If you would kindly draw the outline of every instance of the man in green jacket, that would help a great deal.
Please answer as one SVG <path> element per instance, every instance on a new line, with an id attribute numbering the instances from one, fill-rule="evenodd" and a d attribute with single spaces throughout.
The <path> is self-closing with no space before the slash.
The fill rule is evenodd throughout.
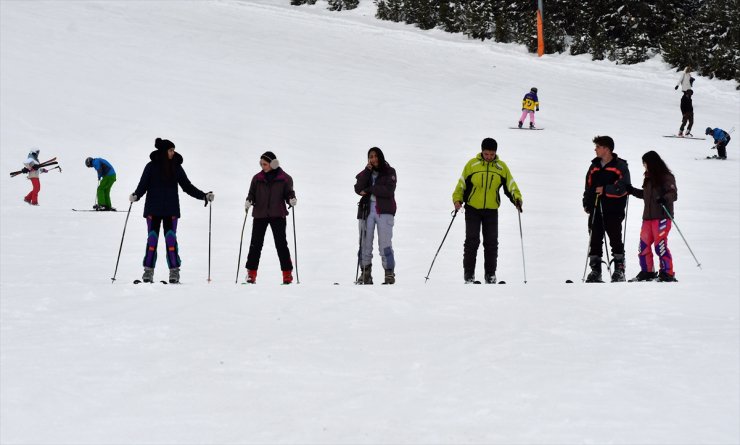
<path id="1" fill-rule="evenodd" d="M 518 210 L 522 213 L 522 195 L 507 165 L 497 157 L 497 142 L 491 138 L 484 138 L 481 144 L 481 153 L 477 155 L 466 164 L 452 196 L 455 210 L 459 210 L 464 204 L 465 208 L 466 234 L 463 261 L 465 283 L 475 283 L 475 270 L 477 253 L 480 242 L 480 234 L 482 228 L 483 237 L 485 282 L 491 284 L 496 283 L 496 275 L 498 247 L 498 209 L 500 205 L 500 196 L 499 191 L 503 186 L 505 194 Z"/>

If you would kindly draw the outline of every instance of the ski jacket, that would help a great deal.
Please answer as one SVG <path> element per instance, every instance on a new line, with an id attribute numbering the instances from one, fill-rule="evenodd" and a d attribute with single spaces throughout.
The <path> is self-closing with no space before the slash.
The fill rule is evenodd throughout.
<path id="1" fill-rule="evenodd" d="M 692 99 L 690 95 L 684 94 L 682 98 L 681 97 L 680 108 L 682 113 L 685 114 L 693 113 L 693 104 Z"/>
<path id="2" fill-rule="evenodd" d="M 170 216 L 180 217 L 178 184 L 188 195 L 201 200 L 205 199 L 205 193 L 191 184 L 182 166 L 183 157 L 177 152 L 171 161 L 167 158 L 167 151 L 157 151 L 150 153 L 150 162 L 146 165 L 134 194 L 138 197 L 146 196 L 143 216 L 172 217 Z M 167 168 L 171 169 L 167 173 Z"/>
<path id="3" fill-rule="evenodd" d="M 355 192 L 359 195 L 363 190 L 366 194 L 361 199 L 358 205 L 358 212 L 357 219 L 365 219 L 369 211 L 369 206 L 371 202 L 370 194 L 375 196 L 375 211 L 379 214 L 388 214 L 395 215 L 397 208 L 395 197 L 395 191 L 397 182 L 396 171 L 385 161 L 384 165 L 377 170 L 378 175 L 373 182 L 373 171 L 366 168 L 356 175 Z"/>
<path id="4" fill-rule="evenodd" d="M 674 175 L 668 174 L 659 187 L 655 187 L 649 177 L 646 176 L 643 182 L 643 190 L 639 189 L 631 188 L 630 193 L 637 198 L 644 200 L 643 220 L 665 219 L 667 217 L 661 203 L 657 202 L 661 197 L 667 201 L 665 205 L 672 217 L 675 217 L 673 204 L 677 199 L 677 191 L 675 179 Z"/>
<path id="5" fill-rule="evenodd" d="M 677 85 L 681 87 L 681 90 L 684 92 L 691 88 L 692 86 L 692 78 L 689 72 L 684 71 L 678 81 Z"/>
<path id="6" fill-rule="evenodd" d="M 289 214 L 286 205 L 288 200 L 295 197 L 292 177 L 279 167 L 267 173 L 261 171 L 252 178 L 247 196 L 247 200 L 251 201 L 253 205 L 252 217 L 256 218 L 280 217 L 284 218 Z"/>
<path id="7" fill-rule="evenodd" d="M 528 92 L 524 97 L 522 101 L 522 110 L 536 111 L 534 110 L 539 107 L 539 103 L 537 94 L 533 92 Z"/>
<path id="8" fill-rule="evenodd" d="M 453 202 L 462 202 L 476 209 L 498 209 L 500 205 L 500 190 L 503 186 L 505 194 L 511 202 L 522 201 L 522 195 L 507 165 L 496 155 L 493 161 L 487 163 L 480 153 L 466 164 L 452 196 Z"/>
<path id="9" fill-rule="evenodd" d="M 730 135 L 726 132 L 720 128 L 716 128 L 712 130 L 712 135 L 715 144 L 723 143 L 726 145 L 731 139 Z"/>
<path id="10" fill-rule="evenodd" d="M 583 206 L 590 214 L 595 208 L 596 194 L 595 189 L 600 186 L 604 187 L 603 192 L 599 198 L 604 213 L 624 215 L 626 203 L 628 198 L 627 188 L 631 183 L 630 175 L 627 163 L 625 160 L 619 158 L 616 153 L 613 153 L 613 158 L 610 162 L 603 166 L 601 164 L 601 159 L 597 157 L 593 159 L 586 175 L 585 186 L 585 190 L 583 196 Z"/>
<path id="11" fill-rule="evenodd" d="M 28 158 L 24 161 L 24 165 L 29 171 L 26 177 L 30 179 L 33 178 L 38 178 L 40 174 L 39 170 L 34 167 L 40 164 L 40 163 L 37 157 L 33 153 L 29 153 Z"/>
<path id="12" fill-rule="evenodd" d="M 96 171 L 98 176 L 98 180 L 99 180 L 106 176 L 112 176 L 116 174 L 115 170 L 110 163 L 106 160 L 102 158 L 95 158 L 92 162 L 92 166 Z"/>

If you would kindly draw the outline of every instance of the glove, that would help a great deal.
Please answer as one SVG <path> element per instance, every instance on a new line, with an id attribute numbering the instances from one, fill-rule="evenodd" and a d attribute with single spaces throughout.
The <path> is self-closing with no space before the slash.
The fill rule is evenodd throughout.
<path id="1" fill-rule="evenodd" d="M 677 84 L 674 88 L 674 90 L 677 90 L 678 89 L 678 85 Z"/>
<path id="2" fill-rule="evenodd" d="M 245 202 L 245 211 L 248 211 L 253 204 L 252 201 L 251 201 L 247 199 Z"/>
<path id="3" fill-rule="evenodd" d="M 536 107 L 536 111 L 539 111 L 539 107 Z"/>
<path id="4" fill-rule="evenodd" d="M 129 197 L 129 201 L 132 203 L 137 201 L 140 199 L 135 194 L 131 194 Z"/>
<path id="5" fill-rule="evenodd" d="M 634 188 L 631 184 L 627 184 L 626 186 L 626 190 L 630 195 L 634 195 Z"/>
<path id="6" fill-rule="evenodd" d="M 288 202 L 291 207 L 295 207 L 297 203 L 297 198 L 293 197 L 294 198 L 290 198 Z"/>
<path id="7" fill-rule="evenodd" d="M 43 168 L 39 171 L 42 173 L 48 173 L 48 170 L 45 168 Z"/>
<path id="8" fill-rule="evenodd" d="M 24 167 L 21 171 L 23 173 L 28 173 L 30 170 L 28 168 Z"/>
<path id="9" fill-rule="evenodd" d="M 658 203 L 664 206 L 668 203 L 667 202 L 665 198 L 661 196 L 662 197 L 657 197 L 656 200 Z"/>
<path id="10" fill-rule="evenodd" d="M 208 202 L 213 202 L 215 198 L 215 195 L 211 192 L 209 192 L 205 194 L 205 198 L 204 199 Z"/>
<path id="11" fill-rule="evenodd" d="M 520 213 L 522 213 L 523 212 L 522 207 L 522 201 L 520 200 L 516 200 L 514 203 L 515 206 Z"/>

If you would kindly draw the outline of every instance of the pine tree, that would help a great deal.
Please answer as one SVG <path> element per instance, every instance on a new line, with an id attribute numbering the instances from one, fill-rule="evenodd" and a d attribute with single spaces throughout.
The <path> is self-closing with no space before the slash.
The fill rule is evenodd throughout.
<path id="1" fill-rule="evenodd" d="M 405 20 L 404 11 L 404 4 L 403 0 L 374 0 L 377 6 L 376 13 L 376 18 L 383 20 L 387 20 L 395 22 L 400 22 Z"/>
<path id="2" fill-rule="evenodd" d="M 444 31 L 452 33 L 462 32 L 464 25 L 464 5 L 463 7 L 464 0 L 444 0 L 440 2 L 439 9 L 439 15 L 438 22 Z"/>
<path id="3" fill-rule="evenodd" d="M 493 6 L 491 1 L 483 0 L 470 0 L 465 7 L 463 33 L 471 38 L 484 40 L 489 39 L 493 36 L 494 27 L 493 22 Z"/>

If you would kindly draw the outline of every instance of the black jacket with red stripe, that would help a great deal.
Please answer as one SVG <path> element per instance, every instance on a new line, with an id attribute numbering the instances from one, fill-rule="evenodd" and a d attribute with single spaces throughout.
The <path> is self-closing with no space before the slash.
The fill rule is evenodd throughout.
<path id="1" fill-rule="evenodd" d="M 583 196 L 583 207 L 590 213 L 595 208 L 596 200 L 595 188 L 600 186 L 604 187 L 603 192 L 599 199 L 604 213 L 624 215 L 628 196 L 628 185 L 631 185 L 631 180 L 627 162 L 613 153 L 613 158 L 610 162 L 603 166 L 601 164 L 601 159 L 597 157 L 593 159 L 586 175 L 585 188 Z"/>

